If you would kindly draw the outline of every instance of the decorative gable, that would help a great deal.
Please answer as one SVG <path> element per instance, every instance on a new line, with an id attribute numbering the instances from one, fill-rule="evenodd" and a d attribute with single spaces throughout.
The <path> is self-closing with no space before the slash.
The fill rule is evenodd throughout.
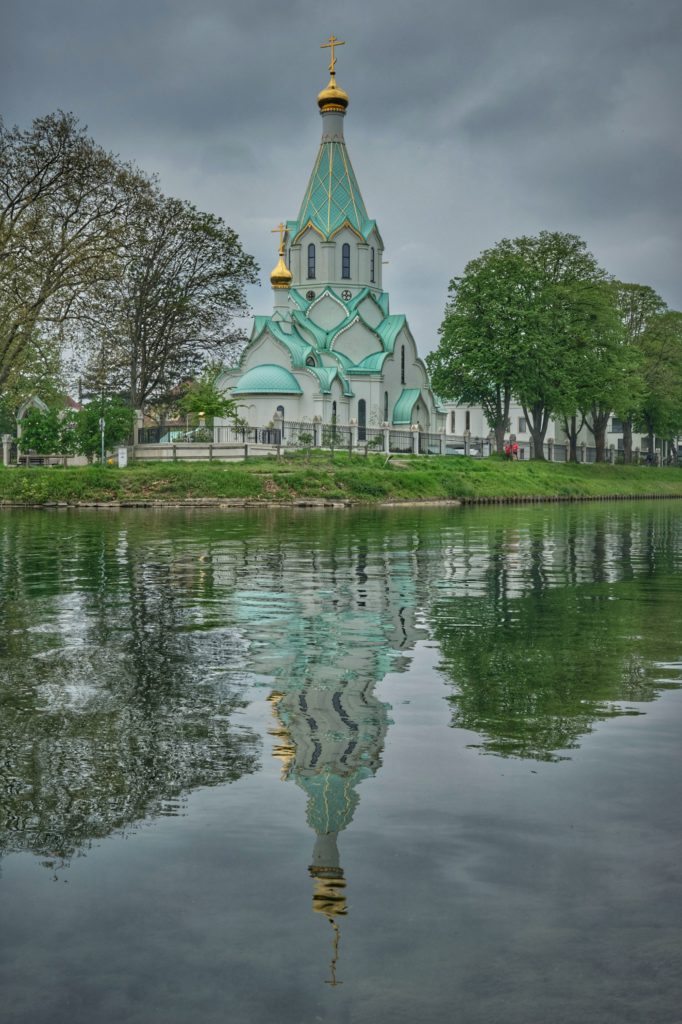
<path id="1" fill-rule="evenodd" d="M 347 313 L 343 303 L 329 292 L 325 292 L 318 300 L 312 303 L 308 310 L 307 315 L 316 325 L 326 331 L 331 331 L 346 319 Z"/>

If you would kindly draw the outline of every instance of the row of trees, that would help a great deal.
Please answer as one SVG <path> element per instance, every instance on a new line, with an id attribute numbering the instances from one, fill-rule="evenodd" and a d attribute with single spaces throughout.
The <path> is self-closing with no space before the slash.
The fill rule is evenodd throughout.
<path id="1" fill-rule="evenodd" d="M 569 439 L 571 459 L 576 459 L 577 436 L 585 424 L 594 436 L 598 462 L 605 459 L 605 438 L 609 417 L 615 413 L 623 422 L 625 462 L 631 461 L 633 428 L 648 432 L 651 451 L 655 434 L 671 439 L 682 432 L 682 314 L 670 310 L 650 286 L 617 282 L 602 269 L 581 238 L 567 233 L 543 232 L 538 236 L 504 240 L 469 263 L 462 276 L 451 280 L 439 347 L 427 357 L 434 390 L 444 398 L 482 407 L 496 438 L 497 449 L 502 452 L 512 398 L 522 405 L 538 458 L 542 458 L 544 440 L 551 417 L 559 421 Z"/>
<path id="2" fill-rule="evenodd" d="M 0 400 L 15 408 L 25 395 L 39 391 L 43 397 L 64 389 L 67 366 L 75 361 L 86 392 L 117 394 L 132 408 L 166 400 L 180 382 L 196 375 L 211 361 L 228 360 L 242 339 L 234 321 L 247 313 L 245 286 L 257 280 L 257 265 L 243 250 L 236 233 L 217 216 L 199 211 L 189 203 L 163 195 L 156 180 L 100 148 L 71 114 L 59 113 L 37 119 L 27 131 L 0 123 Z"/>

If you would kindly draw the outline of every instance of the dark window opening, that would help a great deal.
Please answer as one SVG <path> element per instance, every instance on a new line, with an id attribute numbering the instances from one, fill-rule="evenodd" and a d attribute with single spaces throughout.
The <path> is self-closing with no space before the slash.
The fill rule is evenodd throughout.
<path id="1" fill-rule="evenodd" d="M 310 243 L 308 246 L 308 279 L 315 279 L 316 273 L 316 253 L 314 244 Z"/>
<path id="2" fill-rule="evenodd" d="M 335 400 L 332 403 L 332 423 L 336 425 L 337 415 L 337 404 Z"/>
<path id="3" fill-rule="evenodd" d="M 371 246 L 370 255 L 370 280 L 373 284 L 375 281 L 375 248 Z"/>
<path id="4" fill-rule="evenodd" d="M 351 275 L 350 268 L 350 247 L 349 243 L 344 243 L 342 247 L 342 279 L 350 279 Z"/>
<path id="5" fill-rule="evenodd" d="M 315 358 L 311 355 L 306 358 L 306 365 L 310 367 L 315 367 L 316 363 Z"/>
<path id="6" fill-rule="evenodd" d="M 362 441 L 366 440 L 366 403 L 364 399 L 360 399 L 358 403 L 358 440 Z"/>
<path id="7" fill-rule="evenodd" d="M 470 412 L 468 409 L 465 413 L 465 429 L 466 431 L 470 431 Z"/>
<path id="8" fill-rule="evenodd" d="M 404 344 L 401 348 L 401 384 L 404 385 L 405 383 L 405 349 Z"/>
<path id="9" fill-rule="evenodd" d="M 388 422 L 389 410 L 389 395 L 386 390 L 384 393 L 384 417 L 383 415 L 384 422 Z"/>
<path id="10" fill-rule="evenodd" d="M 276 410 L 277 414 L 278 412 L 282 418 L 283 421 L 284 419 L 284 415 L 285 413 L 284 406 L 280 405 L 278 405 Z"/>

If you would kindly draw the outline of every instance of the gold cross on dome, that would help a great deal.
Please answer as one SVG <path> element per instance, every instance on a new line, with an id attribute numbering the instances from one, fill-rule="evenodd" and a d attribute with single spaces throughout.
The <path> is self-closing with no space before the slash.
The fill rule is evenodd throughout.
<path id="1" fill-rule="evenodd" d="M 320 48 L 330 48 L 331 52 L 331 57 L 329 67 L 330 74 L 335 75 L 335 68 L 336 58 L 334 54 L 334 47 L 337 46 L 345 45 L 345 42 L 339 40 L 332 34 L 329 38 L 328 42 L 321 44 Z"/>
<path id="2" fill-rule="evenodd" d="M 279 251 L 281 255 L 283 251 L 283 245 L 284 235 L 286 231 L 286 225 L 281 222 L 276 228 L 271 230 L 271 233 L 279 233 Z"/>

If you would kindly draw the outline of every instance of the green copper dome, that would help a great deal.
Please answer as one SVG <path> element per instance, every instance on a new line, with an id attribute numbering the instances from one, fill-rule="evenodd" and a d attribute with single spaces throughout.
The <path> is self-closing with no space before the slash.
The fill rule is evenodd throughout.
<path id="1" fill-rule="evenodd" d="M 275 393 L 280 394 L 302 394 L 302 389 L 296 379 L 286 368 L 273 364 L 261 364 L 250 369 L 241 377 L 233 390 L 233 394 Z"/>

